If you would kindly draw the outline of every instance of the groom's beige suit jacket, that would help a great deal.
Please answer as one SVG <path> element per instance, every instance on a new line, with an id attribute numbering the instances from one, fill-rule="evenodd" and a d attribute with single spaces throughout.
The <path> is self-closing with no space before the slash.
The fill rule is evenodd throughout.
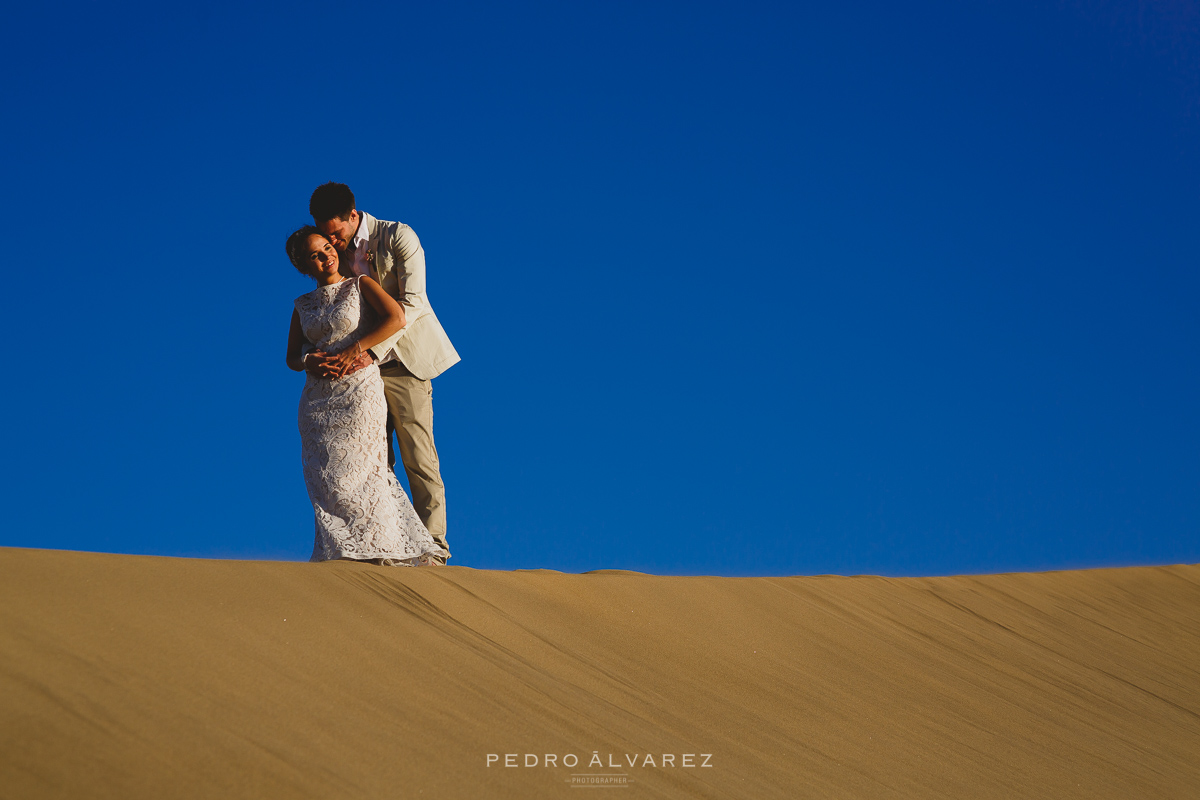
<path id="1" fill-rule="evenodd" d="M 426 292 L 425 254 L 418 238 L 410 227 L 402 223 L 379 220 L 364 212 L 360 212 L 366 222 L 368 235 L 368 260 L 372 276 L 388 294 L 399 301 L 405 313 L 406 325 L 395 336 L 369 349 L 380 363 L 395 357 L 415 376 L 423 380 L 432 379 L 459 361 L 459 357 L 430 305 Z"/>

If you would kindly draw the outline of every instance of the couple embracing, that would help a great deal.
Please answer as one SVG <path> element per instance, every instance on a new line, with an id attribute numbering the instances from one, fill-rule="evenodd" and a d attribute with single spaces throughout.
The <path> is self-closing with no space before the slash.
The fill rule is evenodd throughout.
<path id="1" fill-rule="evenodd" d="M 295 300 L 287 349 L 287 364 L 293 370 L 307 372 L 299 408 L 303 472 L 315 516 L 316 532 L 312 561 L 348 559 L 387 565 L 440 566 L 450 557 L 446 536 L 445 491 L 434 441 L 431 380 L 460 360 L 425 295 L 425 254 L 414 231 L 402 223 L 379 220 L 356 209 L 354 194 L 345 184 L 327 183 L 313 191 L 309 209 L 315 225 L 301 227 L 286 239 L 286 252 L 294 267 L 317 282 L 317 288 Z M 393 472 L 397 448 L 414 497 L 411 503 Z M 398 448 L 391 445 L 394 431 Z"/>

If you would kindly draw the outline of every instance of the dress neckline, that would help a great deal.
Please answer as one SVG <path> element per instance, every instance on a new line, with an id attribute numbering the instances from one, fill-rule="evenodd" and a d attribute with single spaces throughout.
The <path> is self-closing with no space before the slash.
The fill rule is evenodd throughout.
<path id="1" fill-rule="evenodd" d="M 354 278 L 344 278 L 336 283 L 317 286 L 312 292 L 317 292 L 330 289 L 335 289 L 345 285 L 349 282 L 353 284 Z"/>
<path id="2" fill-rule="evenodd" d="M 343 286 L 347 284 L 347 282 L 354 283 L 354 279 L 350 278 L 346 278 L 336 283 L 322 286 L 318 286 L 301 296 L 299 297 L 306 297 L 324 292 L 328 289 L 335 289 Z"/>

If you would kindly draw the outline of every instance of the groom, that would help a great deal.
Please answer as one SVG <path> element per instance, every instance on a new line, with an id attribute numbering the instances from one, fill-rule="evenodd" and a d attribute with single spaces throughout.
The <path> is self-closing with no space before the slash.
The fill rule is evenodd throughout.
<path id="1" fill-rule="evenodd" d="M 432 379 L 461 360 L 429 304 L 426 287 L 424 251 L 416 234 L 405 224 L 380 220 L 356 209 L 354 194 L 347 185 L 332 182 L 319 186 L 311 195 L 309 209 L 317 228 L 329 238 L 341 255 L 341 272 L 348 277 L 368 274 L 402 305 L 407 323 L 394 337 L 371 348 L 357 367 L 379 362 L 389 413 L 387 436 L 390 462 L 394 465 L 393 430 L 399 445 L 401 459 L 408 477 L 416 511 L 435 541 L 449 552 L 446 536 L 445 492 L 433 438 Z"/>

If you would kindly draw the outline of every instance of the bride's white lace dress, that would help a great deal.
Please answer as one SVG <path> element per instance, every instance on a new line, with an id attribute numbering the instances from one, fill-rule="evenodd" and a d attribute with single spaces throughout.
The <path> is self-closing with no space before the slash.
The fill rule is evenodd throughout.
<path id="1" fill-rule="evenodd" d="M 315 514 L 316 532 L 312 561 L 339 559 L 392 559 L 411 564 L 427 554 L 448 555 L 430 536 L 388 464 L 386 436 L 387 405 L 378 366 L 371 365 L 336 381 L 307 374 L 299 405 L 299 422 L 304 477 Z M 296 299 L 295 304 L 305 337 L 321 351 L 336 353 L 348 348 L 379 321 L 361 292 L 357 278 L 318 288 Z"/>

